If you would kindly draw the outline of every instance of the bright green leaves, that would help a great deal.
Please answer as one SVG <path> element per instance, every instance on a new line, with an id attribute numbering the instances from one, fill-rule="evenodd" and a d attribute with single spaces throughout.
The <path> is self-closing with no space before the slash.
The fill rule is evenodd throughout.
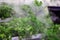
<path id="1" fill-rule="evenodd" d="M 42 1 L 35 0 L 34 2 L 36 6 L 41 6 L 42 5 Z"/>

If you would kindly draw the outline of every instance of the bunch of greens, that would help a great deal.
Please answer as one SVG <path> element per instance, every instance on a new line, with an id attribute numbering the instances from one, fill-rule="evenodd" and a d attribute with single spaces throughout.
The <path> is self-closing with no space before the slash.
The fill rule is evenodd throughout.
<path id="1" fill-rule="evenodd" d="M 9 4 L 3 3 L 1 4 L 0 5 L 0 18 L 3 19 L 10 17 L 13 15 L 13 8 L 12 10 L 11 6 L 7 5 Z"/>
<path id="2" fill-rule="evenodd" d="M 32 35 L 37 33 L 36 31 L 40 31 L 40 29 L 38 29 L 38 26 L 37 27 L 34 26 L 35 25 L 30 23 L 31 22 L 31 18 L 14 18 L 13 20 L 7 23 L 1 23 L 1 25 L 0 25 L 0 32 L 2 32 L 0 33 L 0 39 L 4 40 L 3 39 L 6 40 L 6 39 L 9 40 L 12 36 L 19 36 L 20 38 L 30 37 Z M 40 27 L 40 26 L 39 26 Z M 37 29 L 38 29 L 38 30 Z"/>
<path id="3" fill-rule="evenodd" d="M 0 36 L 0 39 L 3 40 L 11 40 L 11 37 L 14 36 L 19 36 L 21 38 L 29 37 L 34 34 L 41 33 L 42 33 L 43 27 L 41 27 L 45 25 L 39 21 L 36 17 L 32 11 L 30 6 L 26 5 L 25 5 L 21 7 L 23 8 L 22 9 L 29 14 L 29 15 L 23 18 L 12 18 L 14 19 L 9 22 L 5 23 L 0 23 L 0 31 L 2 36 Z"/>

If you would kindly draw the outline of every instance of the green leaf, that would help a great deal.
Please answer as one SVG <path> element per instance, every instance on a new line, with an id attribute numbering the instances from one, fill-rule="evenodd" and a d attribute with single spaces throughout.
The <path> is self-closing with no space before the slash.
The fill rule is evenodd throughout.
<path id="1" fill-rule="evenodd" d="M 34 0 L 36 1 L 34 1 L 36 6 L 41 6 L 42 5 L 42 1 Z"/>

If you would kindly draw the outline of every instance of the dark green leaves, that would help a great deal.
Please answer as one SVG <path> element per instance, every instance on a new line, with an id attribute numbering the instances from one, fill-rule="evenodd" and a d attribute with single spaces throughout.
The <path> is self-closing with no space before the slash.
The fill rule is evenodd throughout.
<path id="1" fill-rule="evenodd" d="M 0 18 L 3 19 L 7 18 L 12 16 L 13 12 L 12 14 L 13 9 L 8 5 L 6 4 L 1 4 L 0 7 Z"/>

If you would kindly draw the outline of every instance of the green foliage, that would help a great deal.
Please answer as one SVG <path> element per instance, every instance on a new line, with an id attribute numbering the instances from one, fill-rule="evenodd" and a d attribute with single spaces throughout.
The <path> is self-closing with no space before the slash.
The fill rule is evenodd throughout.
<path id="1" fill-rule="evenodd" d="M 32 34 L 36 34 L 36 30 L 37 31 L 34 25 L 31 24 L 31 20 L 29 19 L 32 19 L 27 17 L 25 18 L 15 18 L 11 21 L 7 23 L 1 23 L 0 27 L 1 33 L 2 36 L 0 36 L 2 39 L 6 38 L 7 39 L 8 38 L 9 40 L 9 36 L 11 39 L 12 36 L 16 36 L 16 34 L 22 38 L 26 37 L 30 37 Z"/>
<path id="2" fill-rule="evenodd" d="M 60 40 L 59 36 L 60 38 L 60 28 L 59 30 L 60 26 L 60 25 L 54 25 L 52 26 L 48 29 L 46 33 L 47 33 L 48 39 L 49 40 Z"/>
<path id="3" fill-rule="evenodd" d="M 0 27 L 1 33 L 2 34 L 1 39 L 5 39 L 10 40 L 11 37 L 13 36 L 20 36 L 20 38 L 30 37 L 30 36 L 34 34 L 41 33 L 42 32 L 41 28 L 42 30 L 41 26 L 44 24 L 40 22 L 36 17 L 32 11 L 30 7 L 31 6 L 26 5 L 28 6 L 24 5 L 25 6 L 21 9 L 25 10 L 25 13 L 26 11 L 29 15 L 29 16 L 22 18 L 15 18 L 9 22 L 5 23 L 0 23 Z M 28 8 L 28 12 L 27 10 Z M 24 9 L 24 7 L 25 7 L 25 8 Z M 1 29 L 1 27 L 2 27 L 2 28 Z M 38 29 L 38 30 L 37 31 L 37 29 Z M 16 35 L 16 34 L 17 34 L 18 35 Z"/>
<path id="4" fill-rule="evenodd" d="M 0 18 L 3 19 L 10 17 L 13 15 L 13 9 L 11 8 L 12 7 L 7 4 L 2 3 L 1 5 L 0 3 Z"/>
<path id="5" fill-rule="evenodd" d="M 0 24 L 0 39 L 3 40 L 9 40 L 10 38 L 9 39 L 10 33 L 8 29 L 10 28 L 9 26 L 9 28 L 5 26 L 1 26 Z"/>
<path id="6" fill-rule="evenodd" d="M 13 18 L 14 19 L 6 23 L 0 23 L 0 40 L 11 40 L 11 38 L 12 36 L 19 36 L 20 38 L 30 37 L 31 35 L 33 35 L 33 34 L 44 33 L 47 37 L 46 40 L 60 40 L 60 25 L 54 25 L 50 19 L 50 16 L 46 16 L 46 20 L 48 21 L 47 23 L 50 25 L 46 28 L 46 30 L 45 30 L 45 26 L 47 26 L 45 24 L 39 21 L 36 17 L 36 16 L 29 5 L 24 5 L 22 6 L 22 10 L 25 11 L 27 14 L 30 14 L 27 16 L 23 18 L 17 18 L 15 17 L 15 18 Z M 2 12 L 0 11 L 1 13 L 0 14 L 3 15 L 1 14 L 2 13 L 5 15 L 5 12 L 7 13 L 11 13 L 11 11 L 12 9 L 11 8 L 5 5 L 0 6 L 0 10 L 4 10 L 4 12 Z M 35 0 L 37 6 L 40 6 L 42 3 L 39 2 L 39 3 Z M 0 16 L 0 18 L 4 17 L 5 18 L 9 16 Z M 6 9 L 5 7 L 7 7 Z M 10 9 L 8 10 L 8 9 Z M 5 11 L 5 10 L 7 10 Z M 7 11 L 7 12 L 6 11 Z M 10 14 L 9 14 L 10 15 Z M 9 17 L 10 17 L 10 16 Z"/>
<path id="7" fill-rule="evenodd" d="M 35 0 L 34 3 L 36 6 L 41 6 L 42 5 L 42 1 Z"/>
<path id="8" fill-rule="evenodd" d="M 27 12 L 29 15 L 28 18 L 32 18 L 30 20 L 31 21 L 31 24 L 33 27 L 35 31 L 34 33 L 36 32 L 36 33 L 42 32 L 43 28 L 42 26 L 44 26 L 45 24 L 39 21 L 36 17 L 36 15 L 34 14 L 34 12 L 31 10 L 31 7 L 29 5 L 23 5 L 22 8 L 25 12 Z M 29 10 L 28 9 L 29 9 Z M 27 11 L 28 10 L 28 11 Z"/>
<path id="9" fill-rule="evenodd" d="M 46 40 L 60 40 L 60 24 L 58 25 L 56 24 L 55 26 L 49 18 L 50 18 L 50 16 L 46 19 L 49 19 L 48 22 L 50 26 L 48 26 L 48 27 L 44 33 L 45 33 L 47 37 L 46 36 Z"/>

